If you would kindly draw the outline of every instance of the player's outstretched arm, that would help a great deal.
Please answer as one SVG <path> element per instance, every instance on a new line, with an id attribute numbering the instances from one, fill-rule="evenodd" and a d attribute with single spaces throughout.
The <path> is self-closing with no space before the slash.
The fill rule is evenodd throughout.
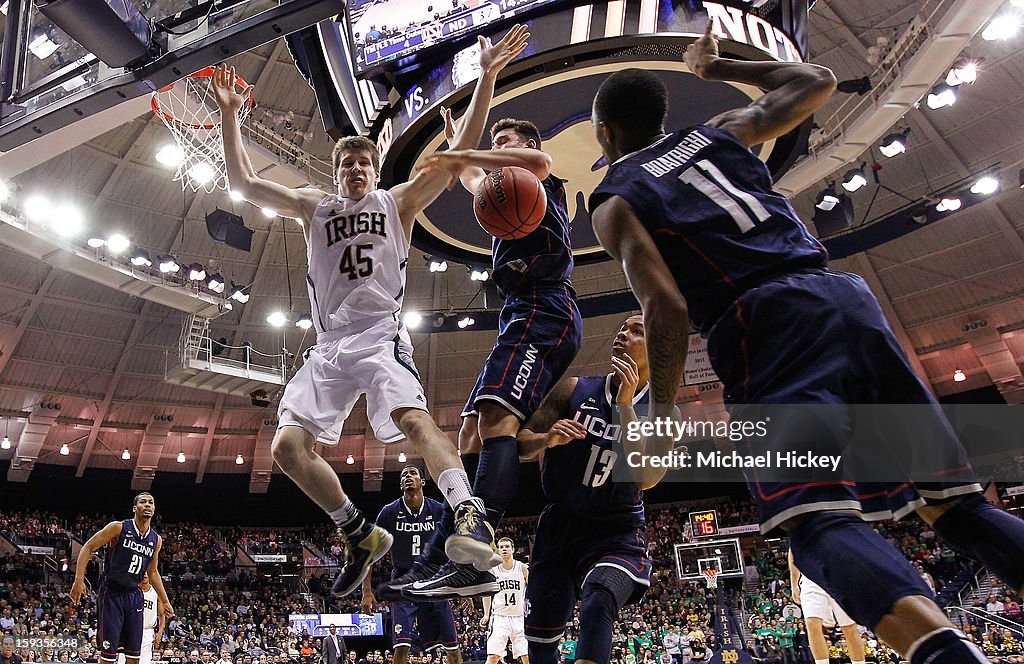
<path id="1" fill-rule="evenodd" d="M 544 399 L 541 404 L 520 430 L 517 436 L 520 460 L 532 459 L 553 444 L 564 444 L 570 440 L 585 437 L 586 431 L 579 423 L 564 419 L 568 414 L 570 398 L 578 382 L 578 376 L 564 376 Z"/>
<path id="2" fill-rule="evenodd" d="M 81 547 L 76 563 L 75 578 L 69 594 L 72 602 L 76 604 L 80 601 L 85 589 L 84 579 L 89 560 L 94 552 L 98 549 L 114 540 L 122 533 L 122 522 L 111 522 L 95 534 L 86 542 Z"/>
<path id="3" fill-rule="evenodd" d="M 551 156 L 537 149 L 525 148 L 507 148 L 499 150 L 452 150 L 434 154 L 427 158 L 419 168 L 428 170 L 433 169 L 453 172 L 461 172 L 460 180 L 471 193 L 475 193 L 487 171 L 497 170 L 506 166 L 516 166 L 530 171 L 541 180 L 547 178 L 550 173 L 552 162 Z M 472 174 L 480 174 L 473 178 Z"/>
<path id="4" fill-rule="evenodd" d="M 297 218 L 307 222 L 311 219 L 316 206 L 323 197 L 325 193 L 313 188 L 293 189 L 258 176 L 255 171 L 243 144 L 237 112 L 243 102 L 243 96 L 235 90 L 236 73 L 234 68 L 221 64 L 215 68 L 212 84 L 215 99 L 221 112 L 225 162 L 230 188 L 254 204 L 272 209 L 284 216 Z"/>
<path id="5" fill-rule="evenodd" d="M 162 547 L 163 539 L 159 536 L 157 546 L 147 572 L 150 583 L 157 592 L 159 601 L 163 604 L 164 615 L 169 617 L 174 616 L 174 610 L 166 592 L 162 579 L 159 573 L 158 567 L 159 555 Z"/>
<path id="6" fill-rule="evenodd" d="M 826 102 L 836 88 L 836 78 L 829 68 L 806 63 L 772 62 L 748 62 L 719 57 L 717 41 L 711 32 L 712 25 L 710 21 L 705 34 L 687 48 L 683 58 L 691 71 L 702 79 L 716 81 L 731 81 L 755 86 L 768 92 L 747 107 L 725 112 L 706 122 L 708 126 L 718 127 L 728 131 L 748 147 L 760 144 L 784 134 L 798 126 Z"/>
<path id="7" fill-rule="evenodd" d="M 481 37 L 481 73 L 465 119 L 460 129 L 449 142 L 453 151 L 477 147 L 481 139 L 488 109 L 493 95 L 495 82 L 498 74 L 511 60 L 526 48 L 529 36 L 524 26 L 516 25 L 498 43 L 491 45 L 489 41 Z M 454 164 L 449 164 L 449 169 L 441 168 L 419 169 L 411 181 L 393 187 L 390 192 L 396 201 L 407 239 L 411 238 L 412 227 L 416 216 L 447 188 L 452 189 L 462 170 Z"/>
<path id="8" fill-rule="evenodd" d="M 790 578 L 792 598 L 795 603 L 800 604 L 800 591 L 799 582 L 801 574 L 795 564 L 791 549 L 788 553 L 788 566 L 790 574 Z"/>
<path id="9" fill-rule="evenodd" d="M 603 247 L 621 266 L 633 291 L 642 307 L 646 334 L 651 390 L 651 417 L 670 417 L 674 415 L 678 389 L 684 364 L 689 333 L 688 309 L 684 298 L 652 239 L 627 201 L 619 196 L 611 196 L 592 212 L 594 230 Z M 671 451 L 672 439 L 659 442 L 660 454 Z M 647 448 L 646 453 L 658 454 L 658 450 Z"/>

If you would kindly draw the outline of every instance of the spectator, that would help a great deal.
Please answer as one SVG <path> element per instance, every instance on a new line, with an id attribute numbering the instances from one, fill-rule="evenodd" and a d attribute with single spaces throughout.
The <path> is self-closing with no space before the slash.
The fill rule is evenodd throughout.
<path id="1" fill-rule="evenodd" d="M 22 656 L 14 652 L 14 638 L 9 635 L 5 635 L 0 642 L 0 664 L 22 664 L 23 660 Z"/>

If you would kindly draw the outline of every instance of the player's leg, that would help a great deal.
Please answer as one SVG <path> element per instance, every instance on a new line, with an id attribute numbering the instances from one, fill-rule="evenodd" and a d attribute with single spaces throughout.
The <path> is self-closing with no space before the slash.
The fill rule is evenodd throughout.
<path id="1" fill-rule="evenodd" d="M 418 610 L 417 625 L 425 650 L 441 647 L 445 650 L 445 657 L 448 664 L 461 664 L 461 650 L 459 645 L 454 616 L 449 602 L 419 603 Z"/>
<path id="2" fill-rule="evenodd" d="M 829 660 L 829 649 L 824 635 L 822 618 L 817 617 L 804 616 L 810 650 L 815 664 L 828 664 Z M 802 595 L 801 603 L 803 606 L 804 602 Z"/>
<path id="3" fill-rule="evenodd" d="M 394 650 L 394 664 L 408 664 L 413 642 L 415 640 L 419 605 L 402 601 L 393 601 L 391 605 L 392 631 L 392 642 Z"/>
<path id="4" fill-rule="evenodd" d="M 530 558 L 530 579 L 526 587 L 525 602 L 524 630 L 528 643 L 528 655 L 533 664 L 560 664 L 561 660 L 558 647 L 577 600 L 575 572 L 578 561 L 578 553 L 567 535 L 573 532 L 566 518 L 556 517 L 548 507 L 538 521 L 536 536 Z"/>
<path id="5" fill-rule="evenodd" d="M 332 592 L 341 595 L 349 594 L 361 583 L 373 562 L 385 555 L 393 540 L 392 536 L 376 526 L 360 512 L 344 492 L 338 474 L 313 448 L 317 442 L 330 445 L 336 444 L 344 421 L 361 393 L 358 377 L 336 357 L 348 340 L 338 340 L 313 349 L 304 365 L 287 385 L 279 407 L 279 426 L 272 444 L 272 455 L 278 465 L 304 493 L 328 514 L 345 538 L 345 565 L 333 583 Z"/>
<path id="6" fill-rule="evenodd" d="M 118 645 L 122 624 L 122 615 L 120 607 L 116 602 L 114 595 L 109 589 L 101 585 L 96 593 L 97 619 L 97 627 L 96 644 L 98 652 L 98 659 L 107 664 L 112 664 L 118 660 Z"/>
<path id="7" fill-rule="evenodd" d="M 846 640 L 848 652 L 852 664 L 864 664 L 866 655 L 865 648 L 856 624 L 852 623 L 841 624 L 841 629 Z"/>
<path id="8" fill-rule="evenodd" d="M 120 647 L 126 659 L 126 664 L 139 664 L 139 659 L 141 654 L 144 629 L 144 596 L 141 590 L 137 588 L 132 591 L 123 593 L 121 601 L 122 601 L 124 615 L 121 632 Z"/>
<path id="9" fill-rule="evenodd" d="M 498 616 L 491 614 L 486 643 L 487 664 L 496 664 L 503 659 L 506 652 L 511 635 L 509 618 L 505 616 Z"/>
<path id="10" fill-rule="evenodd" d="M 528 652 L 528 642 L 525 635 L 524 626 L 524 619 L 520 617 L 512 617 L 509 621 L 511 625 L 511 635 L 510 639 L 513 658 L 517 658 L 521 660 L 523 664 L 530 664 Z"/>

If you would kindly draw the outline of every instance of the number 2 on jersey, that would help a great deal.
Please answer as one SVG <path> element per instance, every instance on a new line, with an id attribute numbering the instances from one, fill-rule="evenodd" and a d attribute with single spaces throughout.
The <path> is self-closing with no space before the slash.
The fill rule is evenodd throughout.
<path id="1" fill-rule="evenodd" d="M 753 195 L 736 187 L 720 169 L 705 158 L 679 175 L 679 180 L 695 188 L 730 215 L 742 233 L 746 233 L 753 229 L 757 223 L 766 221 L 771 215 Z M 748 208 L 749 212 L 739 203 L 741 202 Z"/>
<path id="2" fill-rule="evenodd" d="M 414 557 L 418 556 L 421 551 L 421 535 L 417 534 L 413 535 L 412 534 L 411 555 Z"/>

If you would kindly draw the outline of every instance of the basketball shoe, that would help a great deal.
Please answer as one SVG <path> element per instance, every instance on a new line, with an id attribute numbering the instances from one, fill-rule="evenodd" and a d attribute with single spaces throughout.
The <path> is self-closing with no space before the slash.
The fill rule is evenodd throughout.
<path id="1" fill-rule="evenodd" d="M 478 571 L 486 572 L 503 561 L 497 551 L 494 539 L 494 532 L 486 517 L 486 511 L 478 498 L 472 498 L 459 504 L 455 512 L 455 522 L 454 533 L 445 540 L 445 553 L 452 562 L 474 566 Z"/>
<path id="2" fill-rule="evenodd" d="M 338 596 L 343 596 L 350 593 L 358 587 L 369 572 L 372 564 L 384 556 L 390 549 L 393 543 L 393 535 L 376 525 L 372 525 L 367 534 L 357 541 L 352 541 L 339 530 L 343 538 L 343 556 L 345 560 L 345 565 L 336 577 L 332 586 L 332 593 Z"/>
<path id="3" fill-rule="evenodd" d="M 495 575 L 488 571 L 478 571 L 473 566 L 448 562 L 437 571 L 431 578 L 413 583 L 402 588 L 401 593 L 405 599 L 415 601 L 433 600 L 437 601 L 467 597 L 489 596 L 499 591 Z"/>
<path id="4" fill-rule="evenodd" d="M 388 601 L 406 601 L 401 591 L 405 587 L 416 582 L 429 579 L 440 570 L 441 566 L 425 560 L 416 562 L 410 570 L 392 580 L 379 585 L 374 591 L 377 598 Z"/>

